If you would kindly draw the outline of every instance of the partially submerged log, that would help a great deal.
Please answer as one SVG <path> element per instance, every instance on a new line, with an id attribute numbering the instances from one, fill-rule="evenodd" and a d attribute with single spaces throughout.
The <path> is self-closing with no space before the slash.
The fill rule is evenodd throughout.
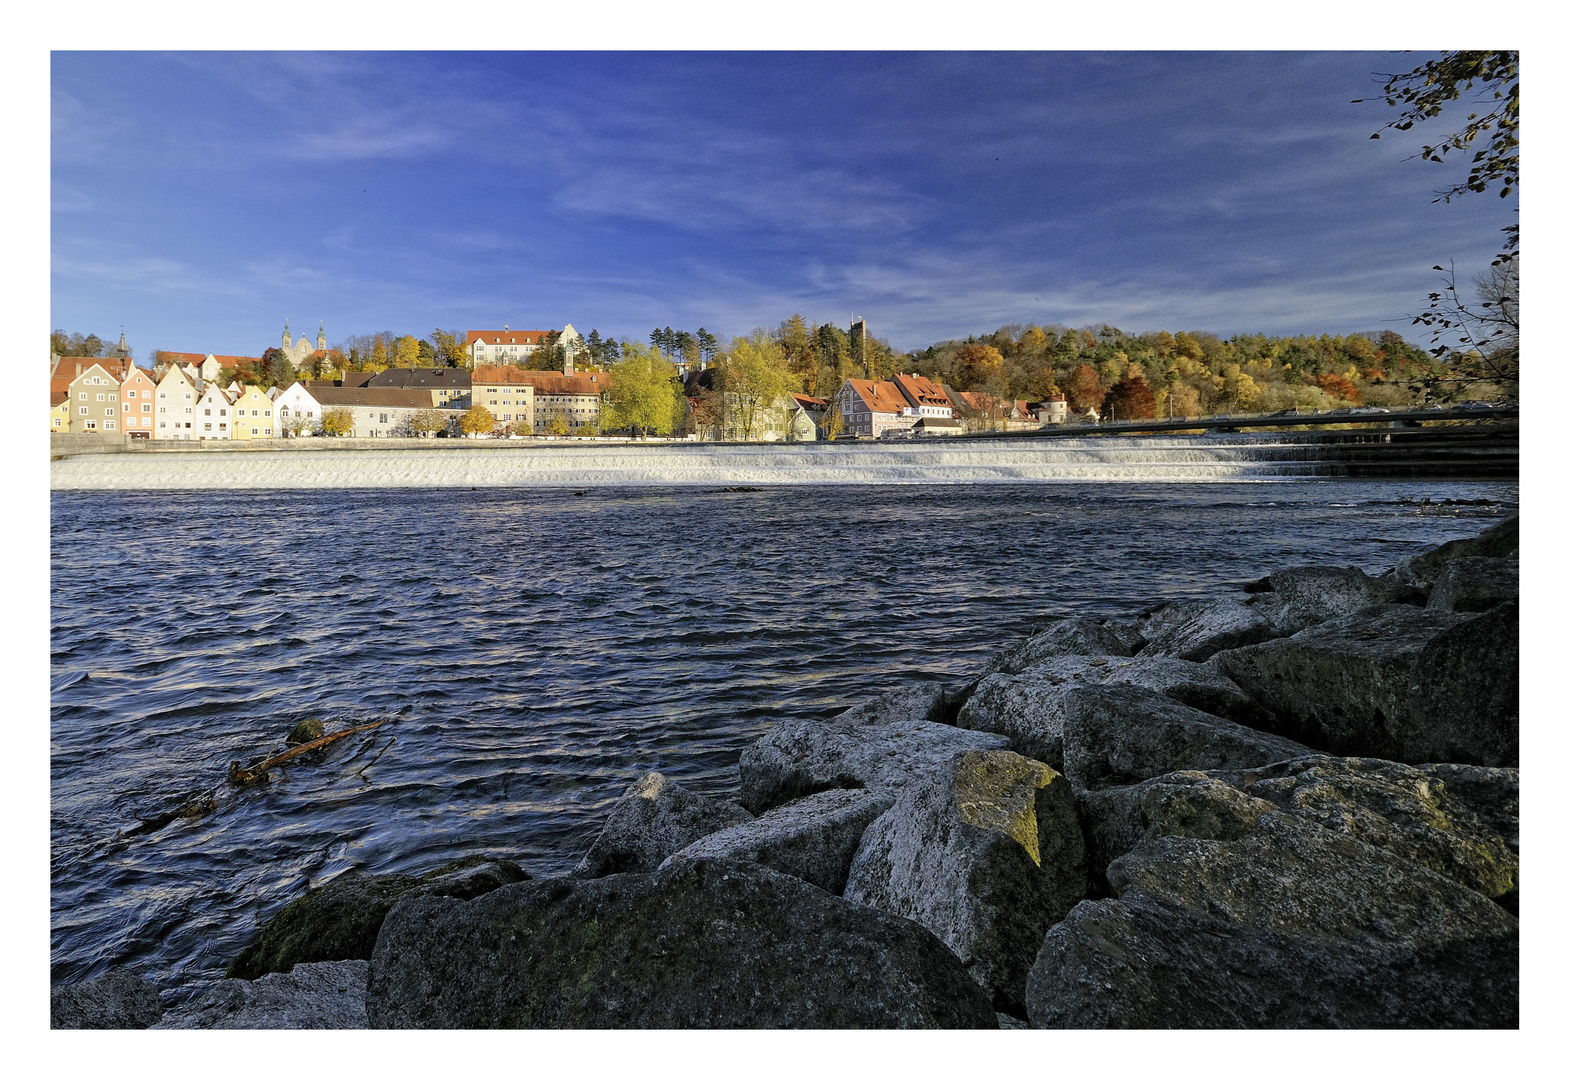
<path id="1" fill-rule="evenodd" d="M 231 762 L 228 777 L 230 783 L 241 786 L 265 781 L 268 769 L 309 752 L 322 748 L 346 736 L 379 728 L 386 722 L 381 720 L 350 728 L 314 739 L 248 767 L 242 767 L 238 761 Z"/>

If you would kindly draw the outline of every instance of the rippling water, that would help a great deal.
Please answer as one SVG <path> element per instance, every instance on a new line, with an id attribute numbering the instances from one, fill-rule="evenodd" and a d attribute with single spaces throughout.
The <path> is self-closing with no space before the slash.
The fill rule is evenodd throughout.
<path id="1" fill-rule="evenodd" d="M 735 493 L 686 488 L 284 491 L 275 493 L 55 492 L 52 501 L 51 905 L 53 979 L 76 981 L 119 963 L 156 980 L 171 1003 L 213 979 L 284 902 L 348 869 L 419 872 L 472 852 L 513 857 L 537 876 L 564 872 L 588 847 L 608 806 L 637 771 L 659 768 L 701 792 L 731 792 L 740 750 L 782 715 L 829 715 L 911 674 L 963 682 L 997 649 L 1044 615 L 1133 613 L 1154 600 L 1191 596 L 1292 563 L 1327 562 L 1377 571 L 1422 547 L 1476 532 L 1517 505 L 1515 483 L 1323 481 L 1200 485 L 1117 484 L 776 487 Z M 339 726 L 386 718 L 383 729 L 338 742 L 319 762 L 284 766 L 270 786 L 233 792 L 222 783 L 228 763 L 277 751 L 292 724 L 313 715 Z M 125 839 L 121 832 L 208 790 L 219 795 L 214 812 Z M 1424 500 L 1485 500 L 1483 505 L 1421 505 Z"/>

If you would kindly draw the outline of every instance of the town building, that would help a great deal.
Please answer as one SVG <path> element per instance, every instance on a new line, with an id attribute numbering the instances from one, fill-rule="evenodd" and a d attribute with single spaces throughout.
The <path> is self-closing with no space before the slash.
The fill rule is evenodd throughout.
<path id="1" fill-rule="evenodd" d="M 155 405 L 155 421 L 154 438 L 159 439 L 190 440 L 196 438 L 194 409 L 197 396 L 196 381 L 180 363 L 172 363 L 158 382 Z"/>
<path id="2" fill-rule="evenodd" d="M 470 372 L 460 368 L 439 367 L 435 368 L 401 368 L 393 367 L 372 375 L 365 386 L 429 390 L 432 408 L 469 408 L 471 404 L 472 379 Z"/>
<path id="3" fill-rule="evenodd" d="M 138 367 L 132 366 L 127 377 L 122 380 L 120 388 L 121 398 L 122 428 L 129 437 L 137 439 L 151 439 L 154 431 L 154 398 L 157 385 L 150 372 Z"/>
<path id="4" fill-rule="evenodd" d="M 98 361 L 90 359 L 78 374 L 64 383 L 69 405 L 69 422 L 64 429 L 72 433 L 86 433 L 121 432 L 120 380 Z M 120 370 L 119 364 L 110 364 L 116 370 Z"/>
<path id="5" fill-rule="evenodd" d="M 234 423 L 230 438 L 237 440 L 246 440 L 276 437 L 276 429 L 273 402 L 262 387 L 252 385 L 242 387 L 234 399 Z"/>
<path id="6" fill-rule="evenodd" d="M 281 392 L 274 401 L 277 431 L 280 437 L 311 436 L 319 432 L 322 412 L 321 404 L 302 382 L 297 381 L 286 390 Z"/>
<path id="7" fill-rule="evenodd" d="M 1041 402 L 1036 409 L 1036 415 L 1039 422 L 1043 424 L 1061 424 L 1066 422 L 1068 414 L 1068 407 L 1065 397 L 1060 394 L 1051 396 Z"/>
<path id="8" fill-rule="evenodd" d="M 534 387 L 530 376 L 540 373 L 509 365 L 482 364 L 475 367 L 471 374 L 471 404 L 485 407 L 495 419 L 497 429 L 510 427 L 527 433 L 534 431 Z"/>
<path id="9" fill-rule="evenodd" d="M 467 330 L 466 345 L 471 367 L 482 364 L 518 364 L 524 361 L 541 346 L 552 330 L 512 331 L 505 325 L 502 330 Z M 569 322 L 558 335 L 557 344 L 563 346 L 570 363 L 587 349 L 580 335 Z"/>
<path id="10" fill-rule="evenodd" d="M 193 431 L 197 440 L 229 440 L 233 437 L 234 409 L 232 397 L 216 383 L 206 383 L 195 404 Z"/>
<path id="11" fill-rule="evenodd" d="M 409 388 L 335 386 L 315 384 L 309 387 L 311 396 L 318 402 L 323 416 L 337 408 L 349 409 L 353 423 L 350 435 L 356 438 L 410 437 L 416 434 L 412 422 L 416 414 L 432 410 L 427 392 Z M 454 430 L 463 410 L 449 409 L 434 409 L 445 423 L 449 431 Z"/>
<path id="12" fill-rule="evenodd" d="M 842 418 L 842 431 L 848 435 L 877 439 L 890 431 L 908 432 L 922 418 L 917 407 L 908 402 L 895 383 L 848 378 L 834 397 L 832 407 L 840 411 Z"/>
<path id="13" fill-rule="evenodd" d="M 912 374 L 896 374 L 891 380 L 909 404 L 918 411 L 919 418 L 912 427 L 913 434 L 926 435 L 955 435 L 964 433 L 964 426 L 954 418 L 952 401 L 945 387 L 935 383 L 923 376 Z"/>
<path id="14" fill-rule="evenodd" d="M 240 371 L 261 371 L 263 364 L 262 357 L 162 351 L 155 354 L 158 365 L 179 365 L 193 381 L 229 383 L 234 380 Z"/>
<path id="15" fill-rule="evenodd" d="M 68 386 L 51 392 L 50 429 L 52 433 L 67 433 L 70 429 L 70 399 Z"/>
<path id="16" fill-rule="evenodd" d="M 319 330 L 314 346 L 303 336 L 296 340 L 292 338 L 287 318 L 281 338 L 281 350 L 297 369 L 325 358 L 327 348 L 324 327 L 324 323 L 319 324 Z"/>

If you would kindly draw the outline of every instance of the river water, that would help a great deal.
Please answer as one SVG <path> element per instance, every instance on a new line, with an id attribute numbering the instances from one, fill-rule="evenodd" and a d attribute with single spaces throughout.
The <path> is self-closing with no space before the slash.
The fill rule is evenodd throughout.
<path id="1" fill-rule="evenodd" d="M 704 793 L 733 792 L 740 750 L 782 715 L 830 715 L 911 675 L 964 683 L 990 655 L 1044 616 L 1121 613 L 1251 579 L 1282 565 L 1321 562 L 1380 571 L 1404 555 L 1480 530 L 1517 507 L 1515 482 L 1289 480 L 1276 482 L 789 485 L 742 491 L 675 486 L 194 492 L 56 490 L 51 501 L 51 934 L 53 980 L 73 981 L 122 965 L 156 980 L 170 1005 L 211 981 L 287 900 L 348 870 L 421 872 L 474 852 L 513 858 L 536 876 L 566 872 L 589 846 L 608 807 L 637 772 L 657 768 Z M 332 728 L 385 719 L 380 730 L 340 741 L 319 761 L 282 767 L 270 785 L 235 792 L 223 783 L 228 764 L 274 753 L 295 721 L 315 716 Z M 218 796 L 213 812 L 128 838 L 124 832 L 204 791 Z"/>

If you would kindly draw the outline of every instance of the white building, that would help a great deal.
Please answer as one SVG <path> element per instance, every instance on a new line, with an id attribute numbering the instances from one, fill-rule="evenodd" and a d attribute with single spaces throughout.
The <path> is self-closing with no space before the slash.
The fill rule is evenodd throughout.
<path id="1" fill-rule="evenodd" d="M 195 403 L 193 432 L 196 440 L 228 440 L 232 438 L 233 402 L 229 395 L 214 383 L 209 383 Z"/>
<path id="2" fill-rule="evenodd" d="M 296 381 L 292 386 L 278 394 L 275 400 L 275 437 L 300 436 L 312 436 L 320 430 L 322 407 L 320 403 L 305 387 L 302 382 Z"/>
<path id="3" fill-rule="evenodd" d="M 194 379 L 179 365 L 171 365 L 158 384 L 156 394 L 154 439 L 191 440 L 197 438 L 197 430 L 193 427 L 195 406 L 198 395 Z"/>

